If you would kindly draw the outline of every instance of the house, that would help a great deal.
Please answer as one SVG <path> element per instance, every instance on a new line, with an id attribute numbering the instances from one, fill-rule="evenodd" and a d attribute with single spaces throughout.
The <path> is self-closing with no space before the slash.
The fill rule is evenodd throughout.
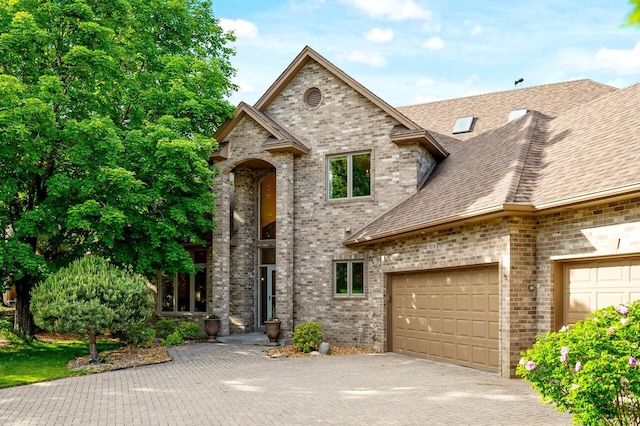
<path id="1" fill-rule="evenodd" d="M 512 377 L 521 352 L 533 343 L 536 335 L 582 318 L 596 308 L 640 298 L 640 123 L 637 117 L 640 83 L 621 90 L 588 80 L 578 80 L 394 109 L 309 47 L 305 47 L 255 105 L 239 104 L 235 117 L 224 124 L 214 136 L 221 146 L 210 157 L 220 172 L 216 179 L 216 226 L 208 248 L 192 248 L 194 260 L 205 268 L 195 276 L 165 277 L 158 286 L 161 314 L 199 318 L 209 309 L 222 317 L 222 335 L 260 330 L 265 319 L 278 316 L 285 336 L 290 337 L 296 324 L 312 320 L 322 322 L 327 341 L 340 345 L 360 344 L 381 351 L 394 351 L 496 372 L 503 377 Z"/>

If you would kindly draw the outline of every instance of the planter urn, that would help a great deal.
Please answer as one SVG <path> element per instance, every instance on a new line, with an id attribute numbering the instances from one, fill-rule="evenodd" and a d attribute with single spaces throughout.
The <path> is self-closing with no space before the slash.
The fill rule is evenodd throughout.
<path id="1" fill-rule="evenodd" d="M 219 332 L 220 326 L 220 318 L 206 318 L 205 321 L 205 332 L 208 337 L 208 342 L 217 342 L 216 337 Z"/>
<path id="2" fill-rule="evenodd" d="M 268 320 L 264 322 L 266 330 L 266 334 L 269 339 L 270 344 L 277 344 L 277 341 L 280 334 L 280 330 L 281 322 L 278 320 Z"/>

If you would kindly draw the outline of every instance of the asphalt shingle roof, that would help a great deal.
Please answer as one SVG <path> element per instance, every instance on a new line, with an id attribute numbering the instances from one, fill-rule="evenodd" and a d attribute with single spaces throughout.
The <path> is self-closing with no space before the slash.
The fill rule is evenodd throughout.
<path id="1" fill-rule="evenodd" d="M 412 120 L 428 128 L 431 134 L 451 155 L 439 163 L 425 184 L 417 193 L 349 237 L 345 242 L 349 244 L 384 238 L 483 214 L 502 211 L 505 204 L 520 204 L 535 209 L 543 209 L 558 203 L 570 203 L 577 198 L 585 199 L 614 189 L 640 185 L 640 121 L 637 117 L 640 100 L 640 83 L 620 90 L 586 80 L 555 84 L 401 108 Z M 450 136 L 456 116 L 471 115 L 478 117 L 473 133 L 462 135 L 465 139 Z M 525 116 L 506 123 L 510 109 L 529 108 Z"/>

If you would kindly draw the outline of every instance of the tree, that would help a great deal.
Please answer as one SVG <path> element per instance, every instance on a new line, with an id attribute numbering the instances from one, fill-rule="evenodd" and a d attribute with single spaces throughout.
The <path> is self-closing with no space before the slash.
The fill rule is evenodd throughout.
<path id="1" fill-rule="evenodd" d="M 632 6 L 632 10 L 627 17 L 626 21 L 626 25 L 629 26 L 640 26 L 640 0 L 629 0 L 629 2 Z"/>
<path id="2" fill-rule="evenodd" d="M 96 343 L 96 336 L 101 333 L 118 331 L 127 332 L 143 325 L 153 315 L 154 299 L 147 281 L 144 277 L 116 267 L 103 258 L 92 256 L 86 256 L 61 269 L 34 287 L 32 294 L 32 309 L 35 321 L 38 326 L 47 330 L 59 332 L 86 333 L 89 339 L 90 355 L 93 362 L 99 361 Z"/>
<path id="3" fill-rule="evenodd" d="M 209 136 L 235 111 L 225 99 L 236 87 L 229 81 L 235 72 L 230 64 L 232 34 L 223 33 L 206 0 L 18 0 L 0 2 L 0 286 L 16 285 L 16 332 L 32 336 L 33 324 L 29 309 L 31 287 L 39 280 L 88 252 L 109 257 L 114 263 L 131 267 L 134 271 L 148 275 L 160 268 L 170 272 L 194 272 L 194 265 L 180 243 L 202 243 L 201 235 L 213 228 L 213 168 L 207 161 L 214 143 Z"/>

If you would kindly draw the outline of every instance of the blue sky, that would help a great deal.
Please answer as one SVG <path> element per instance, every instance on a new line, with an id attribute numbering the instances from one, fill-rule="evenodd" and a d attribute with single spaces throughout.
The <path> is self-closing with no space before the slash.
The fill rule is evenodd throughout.
<path id="1" fill-rule="evenodd" d="M 213 11 L 225 30 L 235 32 L 237 40 L 234 44 L 236 55 L 231 61 L 238 72 L 234 81 L 241 89 L 229 100 L 234 104 L 244 101 L 253 105 L 304 47 L 308 45 L 391 105 L 399 106 L 512 89 L 516 79 L 524 78 L 523 87 L 585 78 L 622 88 L 640 80 L 640 29 L 621 26 L 631 8 L 626 0 L 539 0 L 533 1 L 399 0 L 213 0 Z"/>

